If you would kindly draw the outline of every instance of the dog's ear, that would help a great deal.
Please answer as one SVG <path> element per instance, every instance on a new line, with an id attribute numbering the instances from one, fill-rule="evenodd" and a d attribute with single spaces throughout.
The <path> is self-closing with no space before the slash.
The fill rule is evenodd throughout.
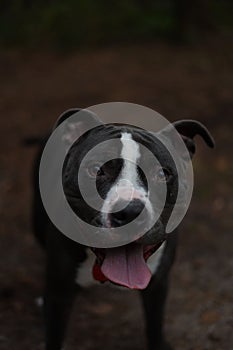
<path id="1" fill-rule="evenodd" d="M 59 125 L 63 124 L 62 140 L 69 146 L 73 144 L 78 137 L 88 130 L 93 128 L 103 123 L 99 119 L 92 111 L 85 109 L 75 108 L 71 108 L 62 113 L 59 117 L 53 128 L 54 131 Z"/>
<path id="2" fill-rule="evenodd" d="M 177 121 L 173 123 L 173 125 L 177 131 L 178 131 L 182 138 L 186 146 L 189 151 L 191 158 L 194 154 L 196 149 L 195 144 L 194 137 L 197 135 L 201 136 L 202 138 L 209 147 L 213 148 L 215 145 L 214 139 L 206 127 L 201 123 L 197 121 L 193 120 L 180 120 L 182 121 Z"/>

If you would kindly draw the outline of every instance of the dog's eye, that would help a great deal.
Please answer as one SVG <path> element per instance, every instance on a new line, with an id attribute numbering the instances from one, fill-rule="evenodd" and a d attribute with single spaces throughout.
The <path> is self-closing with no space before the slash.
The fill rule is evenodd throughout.
<path id="1" fill-rule="evenodd" d="M 160 182 L 168 182 L 170 180 L 171 176 L 172 176 L 170 171 L 167 168 L 161 167 L 157 170 L 156 175 L 156 180 Z"/>
<path id="2" fill-rule="evenodd" d="M 104 175 L 103 168 L 102 170 L 101 164 L 97 163 L 93 163 L 95 164 L 90 164 L 87 168 L 87 172 L 90 177 L 97 178 L 95 177 L 100 176 Z"/>

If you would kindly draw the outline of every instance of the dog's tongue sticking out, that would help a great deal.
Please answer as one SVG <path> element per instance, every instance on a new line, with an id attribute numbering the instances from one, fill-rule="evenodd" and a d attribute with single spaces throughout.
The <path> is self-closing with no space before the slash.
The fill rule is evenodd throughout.
<path id="1" fill-rule="evenodd" d="M 109 280 L 113 282 L 127 287 L 133 289 L 143 289 L 147 287 L 151 278 L 151 273 L 147 265 L 143 256 L 143 246 L 139 244 L 132 244 L 124 246 L 115 248 L 106 249 L 106 255 L 101 267 L 102 272 Z"/>

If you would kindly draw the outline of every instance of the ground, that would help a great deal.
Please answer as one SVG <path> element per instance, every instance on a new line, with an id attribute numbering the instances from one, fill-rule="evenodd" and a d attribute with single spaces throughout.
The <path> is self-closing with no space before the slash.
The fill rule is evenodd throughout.
<path id="1" fill-rule="evenodd" d="M 1 237 L 0 254 L 0 349 L 7 350 L 43 349 L 43 325 L 41 311 L 35 303 L 36 298 L 43 293 L 44 254 L 33 240 L 30 223 L 31 193 L 30 178 L 33 158 L 37 150 L 25 148 L 21 142 L 24 137 L 44 134 L 51 128 L 57 117 L 64 110 L 73 106 L 85 107 L 98 103 L 110 101 L 127 101 L 145 105 L 155 109 L 171 121 L 186 118 L 198 119 L 208 126 L 216 141 L 216 150 L 209 150 L 199 138 L 197 144 L 197 153 L 194 160 L 195 182 L 192 204 L 180 228 L 180 242 L 177 258 L 172 272 L 165 320 L 167 337 L 177 350 L 229 350 L 233 342 L 232 329 L 233 324 L 232 295 L 232 229 L 233 225 L 232 212 L 232 126 L 233 56 L 228 42 L 215 40 L 195 47 L 174 47 L 159 43 L 136 46 L 103 48 L 62 55 L 48 53 L 0 52 L 0 120 L 1 126 L 0 149 L 0 233 Z M 82 292 L 77 300 L 69 333 L 68 350 L 79 349 L 83 350 L 106 349 L 138 350 L 145 349 L 144 324 L 138 293 L 104 288 L 100 287 Z"/>

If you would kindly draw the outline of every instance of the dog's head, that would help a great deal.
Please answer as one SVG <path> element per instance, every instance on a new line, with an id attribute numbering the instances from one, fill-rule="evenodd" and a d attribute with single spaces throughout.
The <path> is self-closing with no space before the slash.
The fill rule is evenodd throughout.
<path id="1" fill-rule="evenodd" d="M 134 126 L 119 124 L 103 124 L 92 114 L 87 112 L 74 123 L 67 122 L 65 129 L 64 142 L 70 147 L 63 166 L 63 186 L 66 197 L 72 209 L 82 220 L 95 226 L 97 231 L 99 227 L 111 228 L 126 225 L 137 218 L 138 231 L 143 230 L 144 234 L 133 242 L 116 248 L 101 248 L 91 247 L 97 258 L 93 271 L 94 277 L 100 281 L 108 280 L 112 282 L 129 288 L 144 289 L 150 281 L 151 273 L 147 265 L 147 260 L 161 245 L 166 239 L 165 227 L 176 202 L 179 184 L 176 164 L 167 149 L 161 141 L 161 133 L 165 136 L 169 129 L 161 131 L 160 135 L 143 130 Z M 201 123 L 191 120 L 182 120 L 172 124 L 181 136 L 192 159 L 195 152 L 194 136 L 200 135 L 209 147 L 213 147 L 214 143 L 210 133 Z M 79 188 L 78 173 L 81 169 L 82 178 L 95 182 L 98 193 L 103 200 L 102 208 L 98 211 L 86 203 Z M 148 190 L 148 177 L 152 185 L 156 187 L 158 202 L 160 198 L 160 189 L 166 184 L 166 197 L 165 204 L 159 218 L 151 228 L 156 209 L 150 198 L 150 194 Z M 150 150 L 158 161 L 158 165 L 152 166 L 149 159 L 143 156 L 142 146 Z M 91 149 L 100 144 L 104 145 L 97 156 L 90 157 L 85 162 L 85 156 Z M 117 150 L 110 147 L 106 148 L 103 142 L 111 139 L 118 139 L 120 146 Z M 73 109 L 64 113 L 59 120 L 59 124 L 79 109 Z M 137 163 L 139 158 L 147 170 L 146 176 Z M 82 129 L 86 123 L 90 129 L 93 123 L 94 128 L 82 134 Z M 79 168 L 82 162 L 82 169 Z"/>

